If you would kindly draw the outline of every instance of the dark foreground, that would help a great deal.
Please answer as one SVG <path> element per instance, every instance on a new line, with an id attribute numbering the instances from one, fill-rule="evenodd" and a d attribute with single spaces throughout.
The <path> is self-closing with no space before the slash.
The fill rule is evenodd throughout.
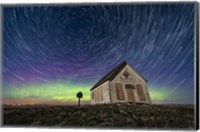
<path id="1" fill-rule="evenodd" d="M 121 127 L 126 128 L 144 129 L 148 128 L 174 129 L 194 129 L 194 108 L 190 106 L 179 105 L 175 106 L 168 105 L 164 106 L 158 105 L 150 105 L 152 106 L 144 105 L 119 104 L 112 105 L 103 105 L 89 106 L 91 105 L 82 106 L 82 108 L 78 109 L 74 106 L 3 106 L 3 126 L 31 126 L 54 127 L 98 127 L 107 128 L 105 127 L 113 128 L 117 128 Z"/>

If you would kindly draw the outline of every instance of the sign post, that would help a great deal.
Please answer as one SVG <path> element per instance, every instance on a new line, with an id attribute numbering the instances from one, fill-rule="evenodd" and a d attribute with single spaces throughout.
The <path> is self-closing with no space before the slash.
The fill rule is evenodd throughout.
<path id="1" fill-rule="evenodd" d="M 79 91 L 76 96 L 77 96 L 78 100 L 78 109 L 80 106 L 80 100 L 83 96 L 82 92 L 80 91 Z"/>

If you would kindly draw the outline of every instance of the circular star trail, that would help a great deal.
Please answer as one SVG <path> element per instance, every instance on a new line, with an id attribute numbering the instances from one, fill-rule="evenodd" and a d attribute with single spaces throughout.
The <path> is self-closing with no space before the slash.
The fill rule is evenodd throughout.
<path id="1" fill-rule="evenodd" d="M 82 90 L 84 95 L 83 99 L 88 100 L 90 95 L 89 89 L 104 75 L 111 70 L 122 61 L 126 61 L 145 77 L 148 81 L 148 86 L 153 102 L 168 103 L 193 103 L 194 87 L 194 4 L 188 3 L 181 3 L 177 4 L 161 4 L 97 5 L 84 6 L 78 5 L 54 6 L 50 5 L 42 6 L 7 6 L 3 7 L 3 101 L 12 103 L 15 100 L 19 100 L 18 103 L 29 102 L 36 103 L 57 101 L 59 102 L 66 101 L 70 102 L 76 100 L 75 95 L 78 90 Z"/>

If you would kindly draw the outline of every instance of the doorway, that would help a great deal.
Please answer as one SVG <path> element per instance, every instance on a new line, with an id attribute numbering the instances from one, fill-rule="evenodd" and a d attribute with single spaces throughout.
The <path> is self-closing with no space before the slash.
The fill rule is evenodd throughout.
<path id="1" fill-rule="evenodd" d="M 135 87 L 133 86 L 135 85 L 127 84 L 125 86 L 127 94 L 128 100 L 128 102 L 135 102 L 134 91 Z"/>

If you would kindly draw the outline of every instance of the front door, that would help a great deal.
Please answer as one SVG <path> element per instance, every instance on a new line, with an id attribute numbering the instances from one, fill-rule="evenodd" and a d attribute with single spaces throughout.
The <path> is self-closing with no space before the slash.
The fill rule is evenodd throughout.
<path id="1" fill-rule="evenodd" d="M 134 89 L 135 89 L 133 85 L 127 84 L 125 86 L 127 94 L 128 100 L 128 102 L 134 102 L 135 100 L 134 93 Z"/>
<path id="2" fill-rule="evenodd" d="M 134 102 L 134 96 L 133 89 L 125 89 L 127 90 L 128 102 Z"/>

